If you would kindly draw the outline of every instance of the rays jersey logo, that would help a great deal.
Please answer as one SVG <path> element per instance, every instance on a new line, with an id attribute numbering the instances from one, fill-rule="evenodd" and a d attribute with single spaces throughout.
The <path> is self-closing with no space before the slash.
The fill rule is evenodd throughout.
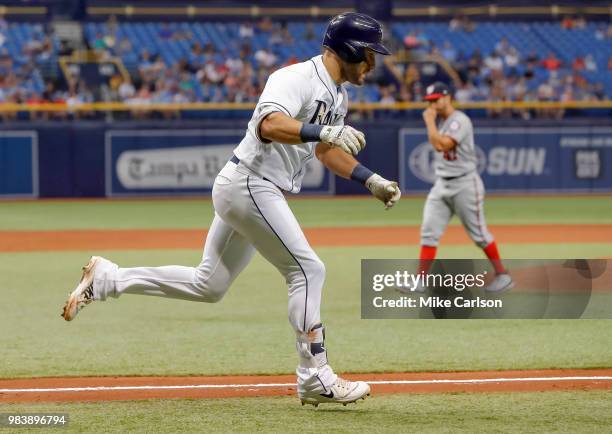
<path id="1" fill-rule="evenodd" d="M 327 105 L 324 101 L 316 100 L 317 106 L 313 115 L 309 122 L 309 123 L 313 124 L 326 125 L 330 125 L 335 124 L 336 121 L 341 118 L 342 114 L 334 113 L 332 111 L 327 109 Z"/>

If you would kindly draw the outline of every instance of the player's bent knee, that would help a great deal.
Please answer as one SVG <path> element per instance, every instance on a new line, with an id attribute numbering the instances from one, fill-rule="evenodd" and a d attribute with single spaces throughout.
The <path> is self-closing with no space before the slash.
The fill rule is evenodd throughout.
<path id="1" fill-rule="evenodd" d="M 317 257 L 314 257 L 305 262 L 303 266 L 306 273 L 308 275 L 322 279 L 326 278 L 325 277 L 326 271 L 324 263 Z"/>
<path id="2" fill-rule="evenodd" d="M 201 298 L 201 301 L 209 303 L 215 303 L 220 301 L 224 296 L 229 288 L 228 282 L 219 281 L 208 277 L 204 273 L 198 272 L 196 276 L 195 288 Z"/>
<path id="3" fill-rule="evenodd" d="M 199 293 L 201 297 L 201 301 L 209 303 L 216 303 L 223 299 L 223 298 L 227 292 L 228 287 L 222 287 L 216 286 L 218 287 L 211 287 L 199 288 Z"/>
<path id="4" fill-rule="evenodd" d="M 224 296 L 226 294 L 227 290 L 221 290 L 223 291 L 215 290 L 208 290 L 204 296 L 205 302 L 212 303 L 216 303 L 220 301 Z"/>
<path id="5" fill-rule="evenodd" d="M 292 291 L 308 288 L 320 287 L 325 279 L 325 266 L 321 260 L 315 256 L 310 257 L 301 257 L 295 265 L 285 276 L 290 288 L 290 296 Z"/>

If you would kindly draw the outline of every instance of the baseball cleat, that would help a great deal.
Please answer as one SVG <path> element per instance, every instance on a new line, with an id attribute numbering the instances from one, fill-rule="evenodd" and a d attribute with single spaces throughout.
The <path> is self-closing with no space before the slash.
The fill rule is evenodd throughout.
<path id="1" fill-rule="evenodd" d="M 93 288 L 94 270 L 102 258 L 97 256 L 92 256 L 87 264 L 83 268 L 82 276 L 78 285 L 70 295 L 64 307 L 61 315 L 66 321 L 70 321 L 75 318 L 79 311 L 94 300 Z"/>
<path id="2" fill-rule="evenodd" d="M 497 275 L 490 285 L 486 286 L 484 289 L 485 292 L 492 293 L 501 293 L 506 291 L 510 289 L 514 286 L 514 282 L 511 277 L 508 273 L 503 273 Z"/>
<path id="3" fill-rule="evenodd" d="M 336 381 L 332 386 L 328 388 L 326 393 L 320 394 L 315 393 L 309 394 L 305 394 L 300 397 L 302 405 L 310 404 L 317 408 L 319 404 L 326 403 L 340 403 L 345 406 L 350 403 L 354 403 L 358 400 L 361 399 L 365 400 L 366 396 L 370 396 L 370 387 L 367 383 L 360 381 L 352 382 L 338 377 Z"/>

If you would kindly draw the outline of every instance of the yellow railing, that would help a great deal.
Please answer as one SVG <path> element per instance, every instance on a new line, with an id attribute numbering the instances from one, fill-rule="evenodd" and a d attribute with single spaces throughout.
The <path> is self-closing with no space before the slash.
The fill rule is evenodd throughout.
<path id="1" fill-rule="evenodd" d="M 87 8 L 87 14 L 94 16 L 122 15 L 127 16 L 176 16 L 197 17 L 237 16 L 246 17 L 279 16 L 292 16 L 329 17 L 345 11 L 352 11 L 352 8 L 323 7 L 314 6 L 310 7 L 261 7 L 257 6 L 243 7 L 215 7 L 190 5 L 169 7 L 141 6 L 135 3 L 117 7 L 99 6 L 91 6 Z M 438 6 L 416 7 L 397 7 L 392 9 L 392 15 L 396 17 L 450 17 L 456 14 L 493 17 L 506 15 L 525 16 L 530 16 L 534 15 L 556 17 L 568 14 L 599 15 L 612 15 L 612 5 L 594 6 L 561 6 L 553 4 L 549 6 L 528 6 L 524 7 L 508 6 L 498 6 L 494 4 L 472 7 L 448 7 Z"/>
<path id="2" fill-rule="evenodd" d="M 195 18 L 193 17 L 212 18 L 223 16 L 250 17 L 255 18 L 265 16 L 287 16 L 325 18 L 347 11 L 354 11 L 349 7 L 260 7 L 255 5 L 248 7 L 215 7 L 196 5 L 175 6 L 171 7 L 141 6 L 135 3 L 122 6 L 87 6 L 87 13 L 91 16 L 107 16 L 114 15 L 131 17 L 136 16 L 150 16 L 165 17 L 169 16 Z M 498 6 L 494 4 L 472 7 L 448 7 L 438 6 L 416 7 L 397 7 L 392 9 L 392 16 L 397 17 L 450 17 L 457 14 L 494 17 L 507 15 L 522 16 L 530 16 L 534 15 L 556 17 L 564 15 L 612 15 L 612 5 L 592 6 L 561 6 L 553 4 L 549 6 L 529 6 L 525 7 L 507 6 Z M 0 5 L 0 15 L 44 15 L 48 12 L 46 6 L 12 6 Z"/>
<path id="3" fill-rule="evenodd" d="M 558 17 L 564 15 L 574 15 L 578 14 L 587 15 L 612 15 L 612 5 L 596 6 L 561 6 L 553 4 L 549 6 L 528 6 L 524 7 L 510 6 L 498 6 L 494 4 L 472 7 L 439 7 L 435 6 L 423 7 L 401 7 L 393 8 L 392 13 L 394 17 L 448 17 L 458 14 L 474 16 L 486 16 L 493 17 L 505 15 L 520 16 L 531 16 L 535 15 L 542 16 Z"/>
<path id="4" fill-rule="evenodd" d="M 12 6 L 0 5 L 0 15 L 4 16 L 7 15 L 45 15 L 47 12 L 47 8 L 43 6 Z"/>
<path id="5" fill-rule="evenodd" d="M 212 7 L 189 5 L 173 7 L 164 7 L 136 6 L 132 4 L 126 4 L 128 5 L 115 7 L 103 6 L 95 6 L 87 7 L 87 13 L 93 16 L 122 15 L 130 17 L 133 16 L 175 16 L 198 17 L 209 17 L 214 18 L 220 16 L 235 16 L 250 17 L 273 16 L 296 16 L 325 17 L 333 16 L 346 11 L 353 11 L 353 8 L 323 7 L 314 6 L 308 7 L 260 7 L 255 5 L 248 7 Z"/>
<path id="6" fill-rule="evenodd" d="M 137 111 L 196 111 L 219 110 L 251 110 L 255 107 L 255 103 L 191 103 L 185 104 L 165 103 L 137 104 L 98 102 L 73 105 L 51 103 L 37 104 L 22 104 L 0 103 L 0 112 L 8 113 L 15 112 L 74 112 L 109 111 L 114 112 Z M 459 109 L 588 109 L 592 108 L 599 109 L 612 109 L 612 99 L 603 101 L 540 102 L 475 102 L 456 104 Z M 403 102 L 390 104 L 380 103 L 353 103 L 349 105 L 350 110 L 363 110 L 367 111 L 382 110 L 398 111 L 403 110 L 419 110 L 426 107 L 428 103 L 420 102 Z"/>

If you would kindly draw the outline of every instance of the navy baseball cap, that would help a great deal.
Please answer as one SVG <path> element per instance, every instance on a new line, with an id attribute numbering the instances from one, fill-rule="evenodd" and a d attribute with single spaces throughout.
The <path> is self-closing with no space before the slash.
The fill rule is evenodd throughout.
<path id="1" fill-rule="evenodd" d="M 450 94 L 450 89 L 445 83 L 441 82 L 436 82 L 428 86 L 427 86 L 425 95 L 424 100 L 429 101 L 433 101 Z"/>

